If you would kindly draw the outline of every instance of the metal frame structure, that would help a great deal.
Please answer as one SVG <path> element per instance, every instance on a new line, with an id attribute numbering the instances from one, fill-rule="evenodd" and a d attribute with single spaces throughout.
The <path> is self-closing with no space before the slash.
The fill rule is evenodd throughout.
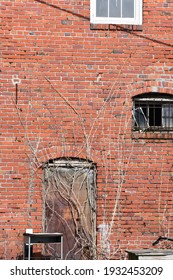
<path id="1" fill-rule="evenodd" d="M 23 234 L 24 238 L 24 248 L 23 259 L 31 260 L 31 246 L 34 244 L 45 243 L 43 244 L 54 243 L 59 243 L 60 245 L 60 258 L 62 261 L 63 257 L 63 234 L 61 233 L 25 233 Z M 27 253 L 25 249 L 27 245 L 28 247 Z"/>

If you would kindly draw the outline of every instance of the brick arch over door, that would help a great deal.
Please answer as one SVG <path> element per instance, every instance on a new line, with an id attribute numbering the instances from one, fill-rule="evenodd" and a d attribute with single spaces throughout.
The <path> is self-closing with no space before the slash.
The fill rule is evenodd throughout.
<path id="1" fill-rule="evenodd" d="M 71 158 L 61 158 L 47 161 L 43 168 L 44 174 L 44 178 L 43 182 L 44 186 L 43 190 L 44 206 L 45 210 L 44 225 L 46 232 L 59 232 L 63 233 L 64 241 L 64 259 L 93 259 L 95 255 L 96 235 L 95 233 L 96 227 L 96 166 L 92 162 L 81 159 Z M 55 247 L 53 245 L 46 248 L 48 254 L 54 254 Z M 58 257 L 58 250 L 57 252 L 57 259 Z"/>

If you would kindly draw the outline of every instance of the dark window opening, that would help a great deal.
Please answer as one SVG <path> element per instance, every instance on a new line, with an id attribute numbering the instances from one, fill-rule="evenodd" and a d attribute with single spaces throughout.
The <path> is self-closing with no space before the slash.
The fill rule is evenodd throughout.
<path id="1" fill-rule="evenodd" d="M 164 95 L 151 93 L 149 94 L 145 94 L 138 96 L 134 97 L 133 102 L 133 129 L 136 130 L 173 130 L 173 98 L 171 95 L 165 94 Z"/>

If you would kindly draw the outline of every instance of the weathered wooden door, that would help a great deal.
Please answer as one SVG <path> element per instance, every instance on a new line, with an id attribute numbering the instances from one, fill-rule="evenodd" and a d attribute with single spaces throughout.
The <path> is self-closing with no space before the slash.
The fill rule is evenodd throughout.
<path id="1" fill-rule="evenodd" d="M 92 259 L 95 257 L 96 241 L 96 182 L 95 184 L 96 170 L 95 165 L 91 162 L 73 159 L 59 159 L 47 163 L 44 167 L 44 189 L 43 194 L 45 210 L 45 215 L 44 219 L 46 232 L 59 232 L 63 233 L 64 239 L 64 259 Z M 49 253 L 55 249 L 53 245 L 48 248 Z"/>

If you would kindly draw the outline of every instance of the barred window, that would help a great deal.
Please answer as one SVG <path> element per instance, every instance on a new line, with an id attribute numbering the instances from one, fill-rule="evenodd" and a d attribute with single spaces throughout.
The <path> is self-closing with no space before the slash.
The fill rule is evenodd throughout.
<path id="1" fill-rule="evenodd" d="M 156 131 L 161 130 L 173 130 L 173 96 L 168 94 L 148 93 L 149 94 L 145 94 L 139 95 L 133 98 L 133 129 L 136 130 L 152 130 Z"/>

